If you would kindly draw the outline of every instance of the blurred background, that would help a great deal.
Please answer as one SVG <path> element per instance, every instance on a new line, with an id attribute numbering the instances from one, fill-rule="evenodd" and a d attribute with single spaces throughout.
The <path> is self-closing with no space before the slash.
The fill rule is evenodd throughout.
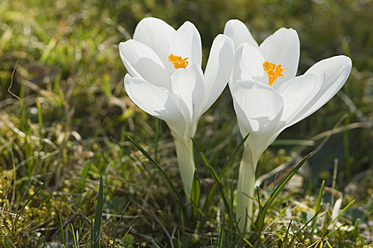
<path id="1" fill-rule="evenodd" d="M 261 159 L 256 176 L 265 175 L 291 158 L 297 159 L 318 148 L 302 172 L 301 191 L 313 195 L 323 179 L 326 185 L 344 193 L 348 200 L 357 199 L 369 212 L 352 211 L 351 216 L 368 219 L 373 206 L 370 198 L 373 192 L 372 152 L 373 142 L 373 0 L 314 0 L 308 1 L 286 0 L 192 0 L 146 0 L 142 1 L 126 0 L 58 0 L 54 1 L 34 0 L 1 0 L 0 8 L 0 206 L 11 212 L 22 210 L 22 216 L 32 216 L 38 222 L 26 221 L 16 227 L 5 221 L 1 222 L 13 236 L 40 233 L 52 241 L 60 215 L 67 219 L 80 211 L 89 216 L 93 214 L 100 172 L 106 180 L 104 211 L 119 214 L 130 200 L 138 203 L 128 210 L 135 217 L 147 196 L 156 199 L 159 209 L 167 209 L 167 190 L 151 167 L 143 166 L 146 160 L 127 140 L 126 136 L 131 136 L 153 154 L 174 181 L 180 185 L 172 139 L 166 124 L 148 115 L 135 106 L 126 95 L 123 86 L 123 78 L 126 72 L 118 53 L 118 43 L 130 39 L 138 22 L 146 16 L 159 17 L 177 29 L 186 20 L 195 24 L 201 34 L 203 49 L 203 60 L 205 64 L 212 41 L 216 35 L 223 32 L 225 23 L 230 19 L 237 18 L 245 23 L 259 44 L 269 35 L 282 27 L 293 28 L 298 32 L 301 44 L 301 55 L 298 75 L 302 74 L 317 61 L 340 54 L 349 56 L 353 63 L 351 75 L 340 93 L 321 109 L 308 118 L 283 132 Z M 228 89 L 201 119 L 197 132 L 196 139 L 218 172 L 241 138 L 237 126 L 230 95 Z M 200 172 L 202 186 L 210 186 L 209 174 L 201 167 Z M 47 180 L 35 201 L 32 194 Z M 151 230 L 151 225 L 143 224 L 143 230 Z M 25 208 L 19 207 L 32 198 Z M 142 215 L 151 214 L 142 208 Z"/>

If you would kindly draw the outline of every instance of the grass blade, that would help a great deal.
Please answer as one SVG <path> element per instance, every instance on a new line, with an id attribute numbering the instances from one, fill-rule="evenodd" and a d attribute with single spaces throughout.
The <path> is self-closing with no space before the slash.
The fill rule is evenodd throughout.
<path id="1" fill-rule="evenodd" d="M 249 134 L 247 134 L 243 139 L 237 146 L 229 157 L 228 159 L 223 166 L 223 168 L 220 173 L 219 176 L 221 179 L 233 163 L 235 161 L 236 157 L 238 154 L 243 148 L 246 141 L 249 136 Z"/>
<path id="2" fill-rule="evenodd" d="M 315 211 L 317 215 L 320 211 L 321 207 L 321 201 L 323 193 L 324 188 L 325 180 L 323 180 L 321 185 L 318 197 L 316 203 L 316 207 Z M 313 234 L 315 229 L 316 229 L 317 219 L 316 217 L 313 221 L 312 226 L 312 230 L 311 234 Z M 311 235 L 311 242 L 313 239 L 313 235 Z"/>
<path id="3" fill-rule="evenodd" d="M 318 210 L 302 227 L 297 231 L 291 240 L 289 244 L 289 247 L 293 247 L 291 246 L 293 243 L 295 238 L 298 237 L 299 237 L 299 235 L 303 230 L 304 228 L 308 226 L 308 224 L 314 221 L 320 212 L 322 210 Z"/>
<path id="4" fill-rule="evenodd" d="M 282 180 L 282 181 L 271 194 L 269 198 L 260 211 L 257 219 L 255 223 L 255 227 L 257 228 L 258 233 L 258 237 L 260 238 L 263 225 L 264 225 L 264 221 L 266 214 L 267 211 L 269 207 L 284 187 L 286 184 L 301 167 L 308 159 L 311 155 L 311 153 L 310 153 L 299 163 L 297 165 L 289 174 L 287 177 Z"/>
<path id="5" fill-rule="evenodd" d="M 356 201 L 354 200 L 352 200 L 346 207 L 341 210 L 343 211 L 340 211 L 338 215 L 330 221 L 325 230 L 327 230 L 329 226 L 333 224 L 349 207 Z M 337 231 L 340 227 L 338 228 L 324 236 L 324 239 L 328 237 Z"/>
<path id="6" fill-rule="evenodd" d="M 290 222 L 286 231 L 285 236 L 282 242 L 282 244 L 280 248 L 281 248 L 285 247 L 286 243 L 286 242 L 288 238 L 289 231 L 292 223 L 292 220 L 290 220 Z"/>
<path id="7" fill-rule="evenodd" d="M 246 238 L 242 237 L 242 239 L 248 246 L 246 247 L 253 247 L 253 246 Z"/>
<path id="8" fill-rule="evenodd" d="M 116 244 L 116 241 L 115 241 L 117 234 L 117 230 L 118 232 L 119 226 L 120 224 L 123 219 L 124 214 L 128 207 L 130 203 L 130 201 L 129 201 L 124 208 L 120 216 L 120 218 L 115 228 L 114 236 L 113 240 L 114 240 L 113 248 Z M 126 236 L 128 232 L 129 232 L 131 228 L 127 231 L 127 232 L 125 236 Z"/>
<path id="9" fill-rule="evenodd" d="M 200 247 L 204 248 L 208 246 L 209 244 L 213 242 L 213 237 L 215 233 L 217 228 L 217 223 L 216 225 L 213 230 L 213 232 L 212 230 L 208 238 L 207 239 Z"/>
<path id="10" fill-rule="evenodd" d="M 223 166 L 223 168 L 220 173 L 219 176 L 220 180 L 232 165 L 235 160 L 236 157 L 241 150 L 242 149 L 243 149 L 245 141 L 246 141 L 249 135 L 249 133 L 238 145 L 229 157 L 228 159 Z M 205 211 L 209 208 L 213 195 L 214 195 L 217 188 L 217 184 L 213 184 L 206 198 L 203 208 L 203 212 L 207 212 Z"/>
<path id="11" fill-rule="evenodd" d="M 351 233 L 352 236 L 356 238 L 359 236 L 359 230 L 360 218 L 357 218 L 355 222 L 354 228 L 352 232 Z"/>
<path id="12" fill-rule="evenodd" d="M 64 235 L 64 231 L 62 218 L 61 214 L 59 214 L 60 222 L 60 226 L 62 237 L 62 241 L 65 246 L 66 244 Z"/>
<path id="13" fill-rule="evenodd" d="M 76 236 L 75 231 L 73 225 L 71 224 L 72 233 L 73 237 L 74 245 L 75 248 L 78 248 L 77 239 L 77 234 Z"/>
<path id="14" fill-rule="evenodd" d="M 198 144 L 197 144 L 193 138 L 192 137 L 192 141 L 197 151 L 200 155 L 209 171 L 213 179 L 219 190 L 219 192 L 223 200 L 225 206 L 227 210 L 231 210 L 231 206 L 229 202 L 227 197 L 227 193 L 220 179 L 220 178 L 215 171 L 203 152 L 202 151 Z"/>
<path id="15" fill-rule="evenodd" d="M 185 210 L 184 207 L 182 199 L 180 195 L 170 180 L 160 166 L 151 156 L 148 152 L 144 149 L 135 141 L 131 138 L 132 137 L 127 136 L 131 143 L 135 145 L 140 152 L 153 164 L 158 171 L 161 176 L 165 182 L 167 187 L 168 187 L 174 198 L 177 202 L 179 206 L 183 209 L 183 212 Z"/>
<path id="16" fill-rule="evenodd" d="M 220 233 L 218 237 L 218 242 L 215 242 L 219 244 L 218 247 L 220 247 L 218 248 L 223 247 L 224 236 L 225 222 L 225 215 L 222 215 L 221 228 Z"/>
<path id="17" fill-rule="evenodd" d="M 195 170 L 193 179 L 191 196 L 192 204 L 192 210 L 193 218 L 196 219 L 197 219 L 199 211 L 200 190 L 200 183 L 198 175 L 197 170 Z"/>
<path id="18" fill-rule="evenodd" d="M 78 183 L 78 192 L 84 192 L 84 187 L 85 187 L 88 174 L 90 166 L 90 163 L 88 162 L 86 162 L 83 168 L 83 169 L 82 173 L 81 178 Z"/>
<path id="19" fill-rule="evenodd" d="M 4 234 L 2 243 L 5 248 L 9 248 L 7 240 L 7 238 L 6 234 Z"/>
<path id="20" fill-rule="evenodd" d="M 103 182 L 102 175 L 100 175 L 100 182 L 98 195 L 98 199 L 95 216 L 94 223 L 92 231 L 91 240 L 92 247 L 99 247 L 100 230 L 101 224 L 102 215 L 103 209 Z"/>
<path id="21" fill-rule="evenodd" d="M 37 188 L 33 194 L 26 202 L 17 213 L 16 218 L 15 218 L 13 223 L 12 230 L 15 230 L 16 224 L 18 221 L 18 219 L 21 215 L 25 209 L 25 208 L 27 205 L 39 191 L 43 188 L 44 188 L 44 186 L 48 184 L 48 183 L 52 177 L 53 176 L 49 177 L 41 186 Z"/>

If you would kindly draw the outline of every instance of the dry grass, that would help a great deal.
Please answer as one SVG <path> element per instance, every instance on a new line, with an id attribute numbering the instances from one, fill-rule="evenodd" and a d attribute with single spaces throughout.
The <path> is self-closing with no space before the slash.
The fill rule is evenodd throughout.
<path id="1" fill-rule="evenodd" d="M 372 179 L 373 111 L 373 32 L 371 27 L 373 7 L 372 1 L 277 1 L 263 0 L 252 3 L 236 0 L 226 2 L 217 0 L 171 1 L 149 0 L 145 1 L 57 0 L 52 4 L 39 0 L 0 1 L 0 241 L 1 247 L 93 247 L 91 234 L 99 200 L 103 200 L 103 210 L 100 228 L 100 247 L 232 247 L 235 243 L 239 247 L 358 247 L 372 245 L 372 203 L 373 183 Z M 352 58 L 353 64 L 351 75 L 342 92 L 324 107 L 306 120 L 286 130 L 262 157 L 257 176 L 261 178 L 255 216 L 260 216 L 259 206 L 264 205 L 276 185 L 290 173 L 292 166 L 312 150 L 313 155 L 268 208 L 261 234 L 255 229 L 244 237 L 235 229 L 230 209 L 225 208 L 217 190 L 208 209 L 196 219 L 184 215 L 161 175 L 145 156 L 126 137 L 131 137 L 155 158 L 180 195 L 184 199 L 177 168 L 173 143 L 167 126 L 138 109 L 125 94 L 122 81 L 125 71 L 117 51 L 119 42 L 130 38 L 136 24 L 147 14 L 159 17 L 176 27 L 188 19 L 195 23 L 201 34 L 206 55 L 213 38 L 221 32 L 227 19 L 238 18 L 248 23 L 255 37 L 259 40 L 283 26 L 296 28 L 301 38 L 301 61 L 299 72 L 303 72 L 316 61 L 337 54 L 346 54 Z M 225 92 L 200 121 L 196 140 L 217 172 L 221 171 L 223 165 L 241 140 L 236 124 L 229 91 Z M 201 203 L 203 203 L 214 182 L 200 155 L 196 158 L 201 187 Z M 222 180 L 231 203 L 237 176 L 238 156 Z M 100 173 L 103 178 L 103 194 L 99 195 Z M 333 222 L 336 213 L 343 213 Z"/>

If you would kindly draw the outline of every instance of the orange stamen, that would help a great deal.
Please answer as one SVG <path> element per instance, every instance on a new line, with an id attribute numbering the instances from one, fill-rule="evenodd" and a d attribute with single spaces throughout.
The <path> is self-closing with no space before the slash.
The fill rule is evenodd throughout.
<path id="1" fill-rule="evenodd" d="M 189 58 L 187 57 L 183 59 L 181 56 L 176 56 L 172 54 L 171 53 L 168 57 L 168 60 L 174 65 L 175 69 L 184 68 L 184 70 L 189 63 L 187 60 Z"/>
<path id="2" fill-rule="evenodd" d="M 284 70 L 281 64 L 276 65 L 275 63 L 272 63 L 268 61 L 266 61 L 263 63 L 263 67 L 264 71 L 268 74 L 269 83 L 267 83 L 271 86 L 272 86 L 276 79 L 281 76 L 282 79 L 284 75 L 282 73 Z"/>

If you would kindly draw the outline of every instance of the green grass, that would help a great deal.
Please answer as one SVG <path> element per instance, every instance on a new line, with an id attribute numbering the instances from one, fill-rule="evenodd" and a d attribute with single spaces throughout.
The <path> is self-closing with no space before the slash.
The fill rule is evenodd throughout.
<path id="1" fill-rule="evenodd" d="M 52 3 L 40 0 L 2 0 L 0 7 L 0 247 L 231 247 L 235 244 L 239 247 L 359 247 L 373 245 L 371 228 L 373 208 L 372 154 L 373 138 L 373 31 L 371 27 L 373 6 L 371 1 L 328 0 L 318 1 L 273 0 L 245 1 L 195 0 L 191 1 L 151 0 L 142 1 L 58 0 Z M 259 42 L 280 27 L 292 27 L 298 31 L 301 42 L 300 75 L 317 61 L 338 54 L 351 56 L 353 67 L 350 77 L 340 93 L 315 114 L 285 131 L 260 159 L 256 177 L 263 179 L 257 191 L 254 217 L 258 224 L 250 233 L 242 234 L 238 231 L 232 208 L 235 204 L 234 193 L 238 170 L 241 137 L 236 124 L 231 98 L 227 89 L 201 120 L 195 138 L 196 147 L 195 156 L 197 169 L 191 201 L 186 200 L 177 168 L 174 146 L 167 124 L 144 113 L 127 96 L 123 88 L 123 78 L 126 72 L 118 54 L 118 43 L 130 38 L 137 23 L 145 16 L 159 17 L 177 28 L 186 20 L 192 21 L 200 31 L 203 43 L 204 64 L 213 38 L 222 31 L 227 20 L 237 18 L 248 24 L 253 35 Z M 286 185 L 279 183 L 291 176 L 293 167 L 311 151 L 312 156 Z M 331 215 L 339 198 L 342 202 L 337 215 Z"/>

